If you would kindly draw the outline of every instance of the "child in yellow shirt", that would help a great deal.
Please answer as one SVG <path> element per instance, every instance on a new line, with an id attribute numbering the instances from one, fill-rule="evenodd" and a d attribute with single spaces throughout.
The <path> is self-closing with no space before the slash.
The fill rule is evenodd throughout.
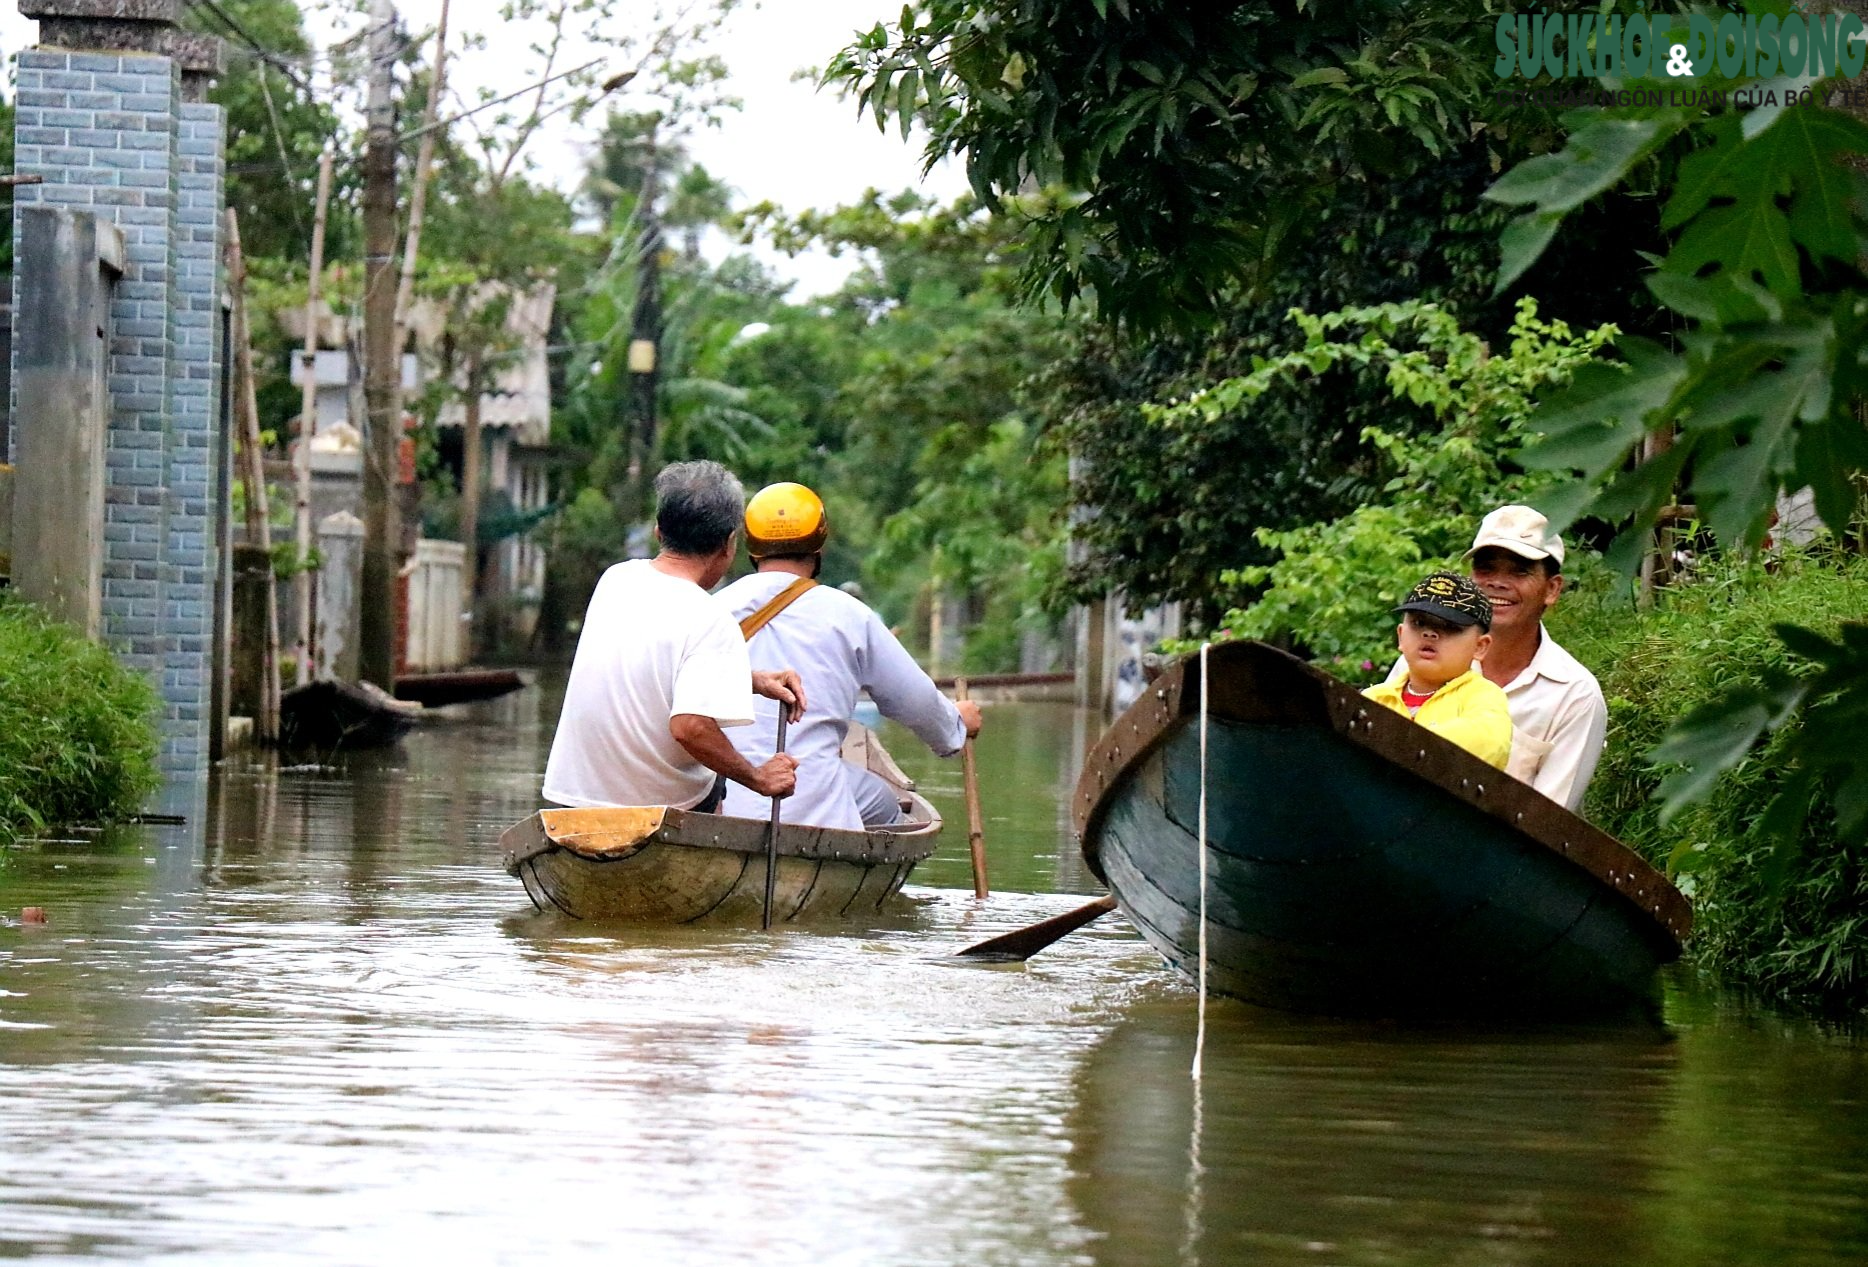
<path id="1" fill-rule="evenodd" d="M 1506 694 L 1473 666 L 1490 644 L 1491 606 L 1486 596 L 1467 577 L 1448 572 L 1435 572 L 1416 585 L 1396 611 L 1403 618 L 1397 630 L 1399 648 L 1409 671 L 1399 680 L 1366 689 L 1363 695 L 1417 722 L 1502 770 L 1510 756 L 1512 728 Z"/>

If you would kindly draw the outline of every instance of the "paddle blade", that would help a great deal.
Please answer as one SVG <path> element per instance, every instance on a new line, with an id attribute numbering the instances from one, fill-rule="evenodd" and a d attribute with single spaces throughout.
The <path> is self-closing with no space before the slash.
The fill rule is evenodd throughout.
<path id="1" fill-rule="evenodd" d="M 992 938 L 956 952 L 956 956 L 995 962 L 1022 962 L 1077 929 L 1116 909 L 1114 896 L 1105 896 L 1076 909 Z"/>

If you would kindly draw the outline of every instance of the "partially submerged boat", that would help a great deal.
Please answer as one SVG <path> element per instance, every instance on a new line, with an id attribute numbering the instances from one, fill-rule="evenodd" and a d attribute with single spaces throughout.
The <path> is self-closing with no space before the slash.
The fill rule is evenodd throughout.
<path id="1" fill-rule="evenodd" d="M 528 677 L 515 669 L 465 669 L 449 671 L 399 675 L 395 680 L 395 699 L 416 702 L 430 708 L 494 699 L 523 689 L 530 684 Z"/>
<path id="2" fill-rule="evenodd" d="M 763 910 L 768 822 L 654 806 L 639 807 L 545 809 L 509 829 L 501 836 L 504 870 L 520 879 L 537 908 L 578 918 L 664 923 L 758 921 Z M 874 771 L 895 787 L 904 811 L 903 822 L 865 831 L 786 825 L 781 821 L 777 839 L 773 923 L 875 915 L 901 888 L 915 865 L 933 853 L 942 827 L 940 816 L 866 728 L 852 725 L 843 758 Z"/>
<path id="3" fill-rule="evenodd" d="M 1290 655 L 1258 643 L 1231 643 L 1209 650 L 1206 862 L 1209 987 L 1251 1003 L 1307 1013 L 1376 1016 L 1565 1016 L 1650 1010 L 1659 966 L 1677 957 L 1693 920 L 1688 899 L 1637 854 L 1543 795 Z M 1145 939 L 1181 972 L 1196 972 L 1200 926 L 1200 664 L 1197 655 L 1177 662 L 1152 683 L 1089 754 L 1072 808 L 1086 860 Z"/>
<path id="4" fill-rule="evenodd" d="M 285 692 L 280 700 L 280 746 L 289 749 L 311 749 L 330 756 L 348 750 L 390 747 L 419 722 L 423 710 L 421 704 L 394 698 L 372 683 L 318 680 Z"/>

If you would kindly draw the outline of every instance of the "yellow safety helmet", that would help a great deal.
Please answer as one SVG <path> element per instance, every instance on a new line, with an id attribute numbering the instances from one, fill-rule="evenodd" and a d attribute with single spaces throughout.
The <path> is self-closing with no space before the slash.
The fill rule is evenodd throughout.
<path id="1" fill-rule="evenodd" d="M 748 554 L 755 559 L 786 555 L 809 555 L 822 550 L 828 537 L 828 518 L 823 502 L 811 489 L 794 482 L 780 482 L 763 488 L 746 504 L 745 523 Z"/>

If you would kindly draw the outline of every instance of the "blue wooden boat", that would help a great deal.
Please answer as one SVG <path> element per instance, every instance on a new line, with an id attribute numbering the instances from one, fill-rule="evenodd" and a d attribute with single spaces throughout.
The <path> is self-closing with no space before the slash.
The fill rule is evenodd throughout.
<path id="1" fill-rule="evenodd" d="M 1659 966 L 1676 958 L 1693 919 L 1688 899 L 1636 853 L 1536 791 L 1283 651 L 1253 642 L 1211 648 L 1208 717 L 1208 976 L 1210 988 L 1256 1004 L 1315 1014 L 1377 1016 L 1575 1016 L 1652 1010 Z M 1200 664 L 1197 656 L 1181 660 L 1156 679 L 1089 753 L 1072 808 L 1085 856 L 1138 930 L 1176 969 L 1195 973 L 1199 928 Z"/>

